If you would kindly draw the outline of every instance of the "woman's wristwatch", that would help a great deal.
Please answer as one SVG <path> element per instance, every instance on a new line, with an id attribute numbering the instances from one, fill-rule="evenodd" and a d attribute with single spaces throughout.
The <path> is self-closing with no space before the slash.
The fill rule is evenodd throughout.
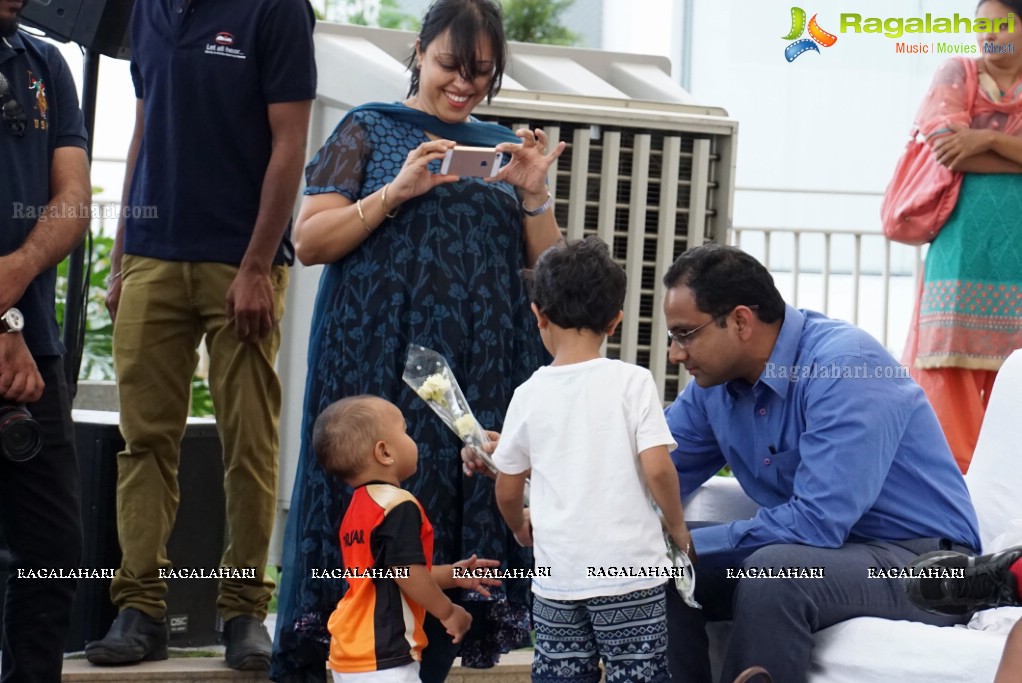
<path id="1" fill-rule="evenodd" d="M 24 328 L 24 317 L 19 309 L 12 307 L 0 316 L 0 334 L 7 333 L 21 332 Z"/>
<path id="2" fill-rule="evenodd" d="M 522 202 L 522 208 L 525 214 L 530 217 L 535 217 L 544 213 L 552 207 L 554 199 L 553 198 L 549 191 L 548 191 L 546 200 L 544 202 L 534 209 L 529 209 Z"/>

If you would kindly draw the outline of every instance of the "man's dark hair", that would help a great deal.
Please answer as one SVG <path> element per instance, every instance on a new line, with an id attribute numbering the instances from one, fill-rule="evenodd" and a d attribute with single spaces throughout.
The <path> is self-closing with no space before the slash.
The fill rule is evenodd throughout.
<path id="1" fill-rule="evenodd" d="M 590 236 L 567 245 L 556 245 L 548 249 L 540 256 L 533 271 L 527 275 L 530 297 L 540 311 L 559 327 L 591 330 L 603 335 L 623 307 L 626 287 L 626 273 L 612 258 L 608 246 L 596 236 Z"/>
<path id="2" fill-rule="evenodd" d="M 487 93 L 488 104 L 500 90 L 507 57 L 507 48 L 500 5 L 492 0 L 435 0 L 426 11 L 418 38 L 420 51 L 424 54 L 432 41 L 450 28 L 450 49 L 456 60 L 458 69 L 462 77 L 470 82 L 483 73 L 476 69 L 476 53 L 480 38 L 484 36 L 490 38 L 493 54 L 493 70 Z M 416 95 L 419 91 L 420 73 L 414 49 L 407 62 L 411 75 L 408 96 Z"/>
<path id="3" fill-rule="evenodd" d="M 376 396 L 360 395 L 342 399 L 328 405 L 316 419 L 313 429 L 312 441 L 313 449 L 321 466 L 328 472 L 348 481 L 356 476 L 364 469 L 372 455 L 372 451 L 376 442 L 380 437 L 380 412 L 384 401 Z"/>
<path id="4" fill-rule="evenodd" d="M 698 309 L 716 318 L 724 317 L 739 305 L 754 307 L 760 321 L 772 323 L 783 319 L 785 307 L 784 300 L 776 288 L 772 277 L 765 267 L 752 256 L 735 247 L 708 243 L 684 252 L 672 265 L 662 279 L 668 290 L 683 285 L 691 289 Z"/>

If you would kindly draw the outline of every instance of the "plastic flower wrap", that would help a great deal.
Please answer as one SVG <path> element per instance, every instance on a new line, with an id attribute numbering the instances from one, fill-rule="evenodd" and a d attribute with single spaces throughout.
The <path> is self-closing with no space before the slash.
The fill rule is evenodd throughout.
<path id="1" fill-rule="evenodd" d="M 685 603 L 694 608 L 701 609 L 701 605 L 694 599 L 695 583 L 695 574 L 694 567 L 687 553 L 682 550 L 676 545 L 666 529 L 666 524 L 661 511 L 654 502 L 653 507 L 657 513 L 663 528 L 663 535 L 667 549 L 667 556 L 678 573 L 674 578 L 675 586 Z"/>
<path id="2" fill-rule="evenodd" d="M 475 418 L 461 389 L 446 359 L 436 351 L 419 345 L 410 345 L 402 378 L 430 407 L 451 430 L 467 445 L 473 448 L 474 452 L 491 471 L 496 473 L 497 469 L 491 457 L 482 447 L 489 439 Z M 528 505 L 528 483 L 526 483 L 525 501 Z"/>
<path id="3" fill-rule="evenodd" d="M 492 459 L 481 447 L 488 442 L 488 438 L 476 420 L 445 358 L 434 350 L 418 345 L 411 345 L 409 349 L 404 372 L 402 378 L 430 407 L 451 430 L 455 432 L 464 443 L 474 448 L 475 452 L 492 471 L 497 471 Z"/>

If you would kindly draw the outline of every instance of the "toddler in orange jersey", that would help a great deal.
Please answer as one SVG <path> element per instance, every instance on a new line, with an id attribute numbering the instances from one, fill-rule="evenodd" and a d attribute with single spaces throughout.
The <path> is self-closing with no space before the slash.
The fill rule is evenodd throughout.
<path id="1" fill-rule="evenodd" d="M 498 561 L 472 557 L 452 565 L 432 566 L 433 530 L 418 499 L 399 485 L 417 470 L 418 449 L 408 433 L 402 412 L 390 402 L 374 396 L 356 396 L 337 401 L 324 409 L 314 425 L 313 446 L 321 465 L 356 489 L 345 513 L 339 534 L 344 565 L 343 575 L 350 586 L 327 622 L 331 638 L 329 663 L 335 683 L 417 683 L 421 649 L 428 643 L 422 626 L 426 611 L 438 619 L 457 643 L 472 624 L 469 612 L 446 597 L 442 589 L 461 587 L 489 596 L 486 585 L 499 585 L 499 579 L 473 577 L 461 571 L 456 579 L 454 570 L 498 567 Z"/>

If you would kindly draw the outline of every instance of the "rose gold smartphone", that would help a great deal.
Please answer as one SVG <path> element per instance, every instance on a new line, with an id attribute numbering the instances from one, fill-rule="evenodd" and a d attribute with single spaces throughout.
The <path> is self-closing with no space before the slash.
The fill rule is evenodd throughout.
<path id="1" fill-rule="evenodd" d="M 500 169 L 505 153 L 497 151 L 493 148 L 464 146 L 458 146 L 447 151 L 441 166 L 441 173 L 469 177 L 494 177 Z"/>

